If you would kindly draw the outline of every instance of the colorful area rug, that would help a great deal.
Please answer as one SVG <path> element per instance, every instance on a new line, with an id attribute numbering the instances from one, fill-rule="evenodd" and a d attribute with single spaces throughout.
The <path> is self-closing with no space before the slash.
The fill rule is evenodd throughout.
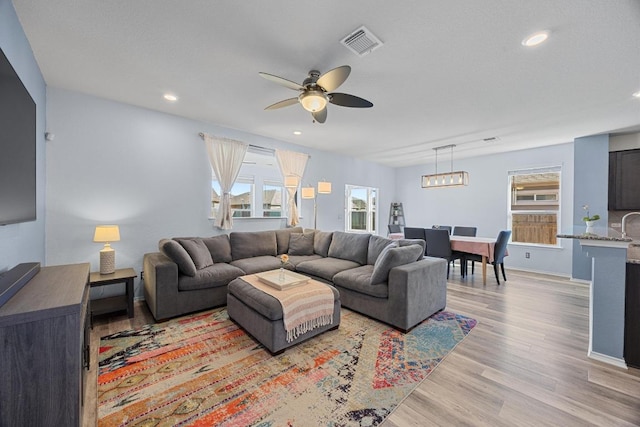
<path id="1" fill-rule="evenodd" d="M 406 334 L 344 308 L 339 328 L 320 335 L 287 350 L 281 355 L 273 356 L 229 319 L 225 309 L 218 309 L 103 337 L 100 343 L 98 390 L 98 426 L 374 426 L 379 425 L 476 325 L 476 320 L 449 312 L 437 313 Z"/>

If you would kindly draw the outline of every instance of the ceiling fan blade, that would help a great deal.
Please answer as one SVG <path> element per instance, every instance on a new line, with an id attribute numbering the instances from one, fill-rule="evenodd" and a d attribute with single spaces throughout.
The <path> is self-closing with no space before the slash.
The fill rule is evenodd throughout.
<path id="1" fill-rule="evenodd" d="M 325 108 L 319 111 L 311 113 L 315 121 L 319 123 L 325 123 L 327 116 L 327 109 L 325 106 Z"/>
<path id="2" fill-rule="evenodd" d="M 294 90 L 304 90 L 304 87 L 297 83 L 277 76 L 259 71 L 259 75 L 266 79 L 276 83 Z"/>
<path id="3" fill-rule="evenodd" d="M 335 68 L 325 73 L 319 77 L 316 83 L 320 86 L 326 90 L 324 91 L 330 92 L 338 88 L 342 84 L 346 81 L 351 71 L 351 67 L 347 65 Z"/>
<path id="4" fill-rule="evenodd" d="M 266 107 L 265 110 L 272 110 L 281 108 L 289 106 L 298 103 L 298 98 L 290 98 L 275 103 Z"/>
<path id="5" fill-rule="evenodd" d="M 369 101 L 359 97 L 353 95 L 342 93 L 330 93 L 329 96 L 329 102 L 336 105 L 347 107 L 364 108 L 368 108 L 373 107 L 373 104 Z"/>

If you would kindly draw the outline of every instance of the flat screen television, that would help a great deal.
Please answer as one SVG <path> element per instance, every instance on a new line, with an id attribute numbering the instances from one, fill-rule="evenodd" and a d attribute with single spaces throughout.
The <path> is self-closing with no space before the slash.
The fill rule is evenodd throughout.
<path id="1" fill-rule="evenodd" d="M 36 220 L 36 105 L 1 48 L 0 48 L 0 225 L 31 221 Z"/>

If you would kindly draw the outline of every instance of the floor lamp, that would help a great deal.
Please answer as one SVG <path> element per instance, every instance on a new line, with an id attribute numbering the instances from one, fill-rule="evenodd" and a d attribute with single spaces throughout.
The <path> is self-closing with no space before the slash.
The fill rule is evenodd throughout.
<path id="1" fill-rule="evenodd" d="M 317 199 L 316 192 L 314 187 L 308 186 L 310 187 L 303 187 L 301 193 L 302 199 L 314 199 L 314 229 L 317 229 Z M 331 194 L 332 186 L 331 182 L 325 181 L 319 181 L 317 188 L 317 194 Z"/>

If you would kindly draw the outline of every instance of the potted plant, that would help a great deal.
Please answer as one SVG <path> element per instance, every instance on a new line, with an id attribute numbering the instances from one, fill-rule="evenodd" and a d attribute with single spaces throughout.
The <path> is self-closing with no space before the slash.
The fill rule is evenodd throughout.
<path id="1" fill-rule="evenodd" d="M 589 210 L 589 206 L 585 204 L 582 208 L 586 211 L 586 216 L 583 217 L 583 222 L 584 220 L 588 228 L 589 227 L 593 227 L 596 221 L 600 219 L 600 216 L 597 214 L 590 216 Z"/>

